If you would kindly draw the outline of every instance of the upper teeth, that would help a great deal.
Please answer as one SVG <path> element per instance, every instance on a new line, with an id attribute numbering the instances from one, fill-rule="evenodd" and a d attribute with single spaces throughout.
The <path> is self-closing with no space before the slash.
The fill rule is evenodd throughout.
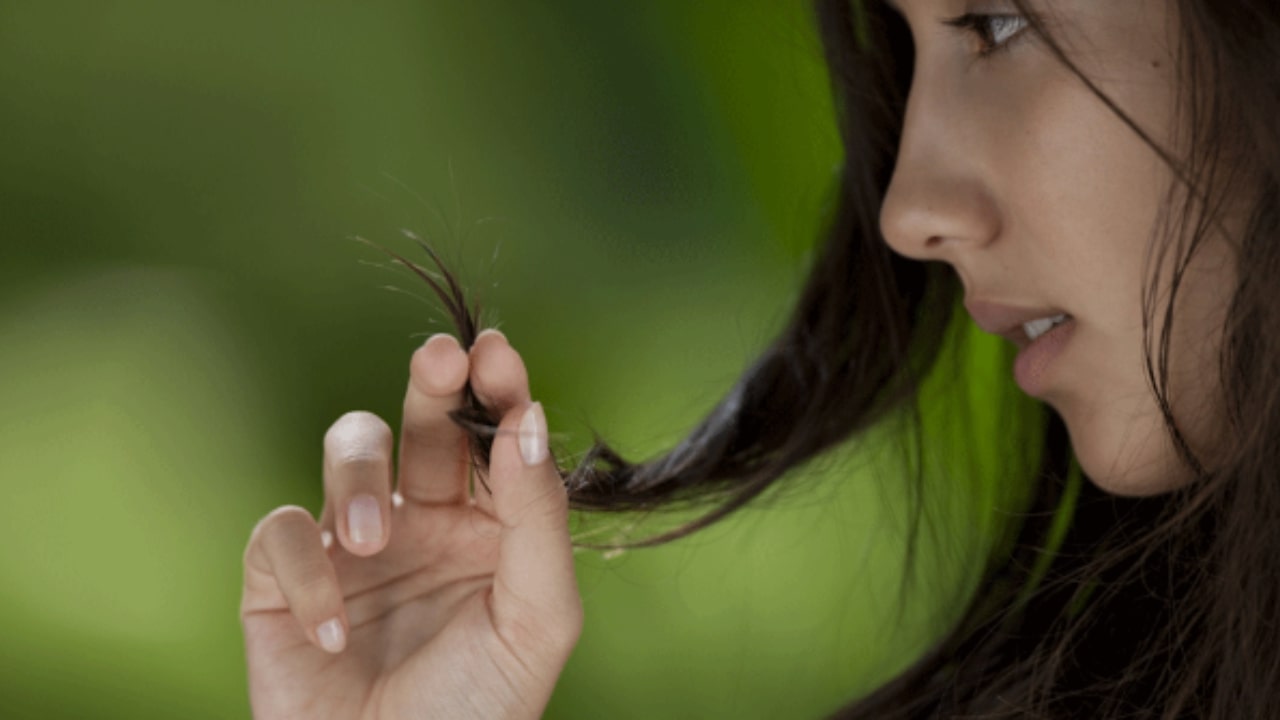
<path id="1" fill-rule="evenodd" d="M 1055 316 L 1051 317 L 1034 320 L 1023 324 L 1023 328 L 1028 338 L 1033 341 L 1053 327 L 1066 321 L 1068 316 L 1065 314 L 1060 314 Z"/>

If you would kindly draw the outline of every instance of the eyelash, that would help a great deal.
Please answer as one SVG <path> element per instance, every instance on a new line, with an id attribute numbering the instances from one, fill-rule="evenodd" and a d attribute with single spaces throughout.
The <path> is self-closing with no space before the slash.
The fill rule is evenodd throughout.
<path id="1" fill-rule="evenodd" d="M 1027 20 L 1020 15 L 1008 14 L 996 14 L 966 13 L 958 17 L 943 21 L 945 25 L 957 28 L 974 34 L 982 42 L 982 47 L 978 52 L 978 57 L 986 57 L 1008 48 L 1011 42 L 1020 37 L 1027 26 Z M 994 43 L 991 26 L 1009 22 L 1022 24 L 998 44 Z"/>

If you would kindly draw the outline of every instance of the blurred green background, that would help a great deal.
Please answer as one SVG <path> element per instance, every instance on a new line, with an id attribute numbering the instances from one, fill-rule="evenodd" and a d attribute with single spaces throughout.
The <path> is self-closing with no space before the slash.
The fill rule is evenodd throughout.
<path id="1" fill-rule="evenodd" d="M 198 2 L 99 1 L 0 3 L 0 472 L 5 492 L 0 507 L 0 716 L 46 718 L 247 718 L 248 712 L 238 611 L 241 554 L 250 529 L 271 507 L 292 502 L 320 511 L 320 437 L 343 411 L 367 408 L 397 426 L 410 353 L 428 334 L 449 328 L 419 282 L 348 236 L 359 234 L 423 260 L 401 228 L 430 240 L 525 357 L 533 389 L 568 451 L 586 449 L 592 427 L 634 459 L 667 447 L 706 413 L 784 321 L 828 206 L 840 150 L 814 25 L 806 2 L 511 0 Z M 547 712 L 551 718 L 810 717 L 830 710 L 903 668 L 953 617 L 985 542 L 997 487 L 941 483 L 928 495 L 941 520 L 921 592 L 897 607 L 905 499 L 890 446 L 874 441 L 843 449 L 798 473 L 784 494 L 685 542 L 616 556 L 577 554 L 588 625 Z"/>

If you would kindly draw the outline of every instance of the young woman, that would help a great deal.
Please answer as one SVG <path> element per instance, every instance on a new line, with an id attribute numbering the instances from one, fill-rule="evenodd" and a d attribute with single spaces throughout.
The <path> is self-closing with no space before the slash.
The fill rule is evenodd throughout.
<path id="1" fill-rule="evenodd" d="M 699 427 L 664 458 L 633 466 L 599 443 L 577 469 L 562 473 L 548 451 L 545 418 L 530 397 L 522 359 L 495 330 L 478 333 L 458 287 L 437 288 L 457 320 L 459 337 L 434 335 L 412 358 L 395 469 L 390 428 L 368 412 L 343 415 L 325 436 L 325 506 L 318 522 L 302 507 L 280 507 L 258 523 L 246 548 L 243 609 L 252 705 L 258 718 L 537 717 L 583 626 L 566 523 L 568 508 L 630 510 L 698 499 L 711 508 L 702 520 L 651 541 L 679 536 L 722 517 L 810 458 L 892 416 L 920 417 L 919 388 L 962 321 L 1009 338 L 1015 381 L 1044 414 L 1004 441 L 1027 448 L 1032 502 L 990 559 L 972 603 L 955 629 L 901 676 L 837 712 L 838 717 L 1263 718 L 1280 712 L 1280 310 L 1274 295 L 1280 257 L 1280 4 L 1266 0 L 820 0 L 815 4 L 834 86 L 846 157 L 830 232 L 786 329 Z M 467 490 L 471 460 L 479 470 L 474 495 Z"/>

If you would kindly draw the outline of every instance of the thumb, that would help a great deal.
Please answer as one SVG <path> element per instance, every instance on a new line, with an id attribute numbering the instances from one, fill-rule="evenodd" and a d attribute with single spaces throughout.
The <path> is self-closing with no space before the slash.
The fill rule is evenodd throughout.
<path id="1" fill-rule="evenodd" d="M 491 450 L 489 475 L 495 513 L 502 526 L 498 565 L 494 579 L 492 607 L 495 625 L 515 647 L 528 650 L 559 649 L 566 660 L 582 629 L 582 606 L 576 583 L 568 521 L 568 495 L 548 448 L 547 422 L 540 402 L 518 404 L 504 415 Z"/>

